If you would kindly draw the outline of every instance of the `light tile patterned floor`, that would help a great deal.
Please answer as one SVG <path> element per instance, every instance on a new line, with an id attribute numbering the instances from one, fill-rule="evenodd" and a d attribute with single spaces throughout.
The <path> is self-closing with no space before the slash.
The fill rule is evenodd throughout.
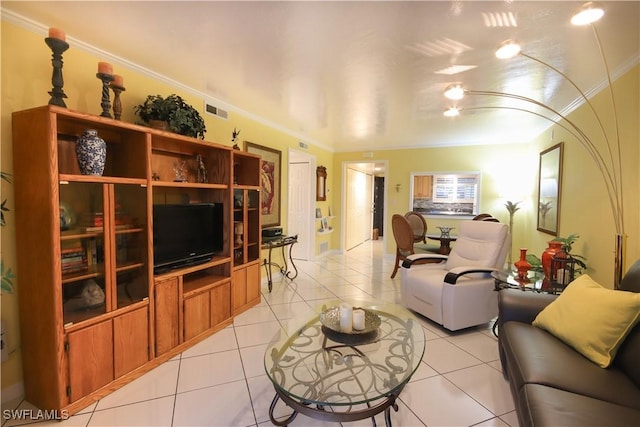
<path id="1" fill-rule="evenodd" d="M 69 426 L 270 426 L 268 410 L 274 394 L 272 386 L 264 372 L 263 358 L 268 342 L 281 328 L 288 332 L 300 326 L 295 317 L 308 315 L 324 301 L 340 298 L 399 302 L 400 275 L 390 280 L 393 261 L 382 257 L 382 240 L 365 243 L 343 255 L 328 256 L 315 262 L 297 262 L 301 274 L 293 281 L 281 279 L 274 283 L 273 293 L 269 294 L 264 284 L 262 303 L 237 317 L 233 324 L 63 422 L 44 422 L 37 425 Z M 428 343 L 422 364 L 400 396 L 399 411 L 391 414 L 393 426 L 518 426 L 508 384 L 501 375 L 496 341 L 488 325 L 456 333 L 451 333 L 425 319 L 420 318 Z M 336 426 L 340 424 L 321 422 L 299 414 L 291 426 Z M 24 401 L 4 404 L 2 409 L 34 409 L 29 403 Z M 3 426 L 23 425 L 28 421 L 3 418 Z M 342 424 L 346 426 L 372 426 L 371 419 Z M 286 415 L 286 407 L 279 404 L 276 414 Z M 375 419 L 379 426 L 384 426 L 384 417 L 379 416 Z"/>

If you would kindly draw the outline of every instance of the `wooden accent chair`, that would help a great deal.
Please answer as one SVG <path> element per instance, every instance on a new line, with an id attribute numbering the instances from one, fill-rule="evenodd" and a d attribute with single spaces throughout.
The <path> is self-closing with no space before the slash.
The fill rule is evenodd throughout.
<path id="1" fill-rule="evenodd" d="M 427 224 L 424 218 L 420 213 L 413 211 L 408 211 L 404 216 L 412 227 L 414 238 L 414 242 L 421 242 L 427 244 L 426 240 Z"/>
<path id="2" fill-rule="evenodd" d="M 409 255 L 414 254 L 414 232 L 408 220 L 403 216 L 399 214 L 394 214 L 392 217 L 392 228 L 393 234 L 396 244 L 396 254 L 395 263 L 391 278 L 395 277 L 401 262 Z"/>
<path id="3" fill-rule="evenodd" d="M 493 222 L 499 222 L 499 220 L 491 215 L 491 214 L 486 213 L 483 213 L 476 215 L 472 220 L 488 221 Z"/>

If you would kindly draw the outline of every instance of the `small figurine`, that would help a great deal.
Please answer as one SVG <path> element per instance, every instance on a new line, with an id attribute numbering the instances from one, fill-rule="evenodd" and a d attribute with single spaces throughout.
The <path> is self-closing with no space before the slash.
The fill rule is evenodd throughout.
<path id="1" fill-rule="evenodd" d="M 234 127 L 234 129 L 232 133 L 232 142 L 234 143 L 233 148 L 235 150 L 240 150 L 240 148 L 237 143 L 237 139 L 239 135 L 240 131 L 238 130 Z"/>
<path id="2" fill-rule="evenodd" d="M 174 168 L 173 166 L 175 177 L 174 182 L 185 182 L 187 181 L 186 176 L 186 163 L 183 159 L 179 161 L 175 161 L 174 164 Z"/>
<path id="3" fill-rule="evenodd" d="M 207 172 L 202 156 L 199 154 L 196 155 L 197 169 L 197 175 L 198 183 L 208 183 Z"/>

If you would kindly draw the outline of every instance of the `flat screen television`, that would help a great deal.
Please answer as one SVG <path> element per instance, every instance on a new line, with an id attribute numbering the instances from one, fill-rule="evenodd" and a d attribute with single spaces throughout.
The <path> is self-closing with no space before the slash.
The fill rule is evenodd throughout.
<path id="1" fill-rule="evenodd" d="M 156 275 L 174 269 L 206 262 L 210 260 L 214 254 L 223 250 L 224 232 L 223 203 L 204 203 L 200 204 L 153 204 L 153 229 L 154 271 Z"/>

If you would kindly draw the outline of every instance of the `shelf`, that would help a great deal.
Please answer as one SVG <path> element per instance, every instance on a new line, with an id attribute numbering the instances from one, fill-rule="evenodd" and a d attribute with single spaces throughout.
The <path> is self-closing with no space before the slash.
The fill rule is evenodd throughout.
<path id="1" fill-rule="evenodd" d="M 125 263 L 124 265 L 120 265 L 116 267 L 116 272 L 118 273 L 133 270 L 144 267 L 147 264 L 140 262 L 131 262 L 129 263 Z"/>
<path id="2" fill-rule="evenodd" d="M 175 269 L 165 273 L 160 274 L 155 276 L 156 281 L 161 280 L 165 280 L 169 278 L 178 276 L 182 276 L 210 268 L 222 265 L 231 261 L 231 258 L 229 257 L 214 256 L 209 262 L 204 263 L 193 266 L 182 268 Z"/>
<path id="3" fill-rule="evenodd" d="M 62 185 L 72 182 L 92 183 L 107 184 L 130 184 L 143 186 L 147 186 L 147 180 L 138 178 L 115 177 L 109 176 L 81 175 L 71 174 L 59 174 L 59 183 Z"/>
<path id="4" fill-rule="evenodd" d="M 317 230 L 317 234 L 320 235 L 327 235 L 333 233 L 334 230 L 332 229 L 328 229 L 330 230 L 318 231 Z"/>
<path id="5" fill-rule="evenodd" d="M 104 264 L 98 264 L 96 265 L 92 265 L 81 271 L 64 274 L 62 276 L 62 284 L 70 283 L 102 276 L 104 275 Z"/>
<path id="6" fill-rule="evenodd" d="M 161 181 L 152 181 L 152 187 L 159 187 L 182 188 L 189 188 L 212 189 L 216 189 L 225 190 L 229 188 L 229 186 L 225 184 L 200 183 L 188 182 Z"/>
<path id="7" fill-rule="evenodd" d="M 260 186 L 254 185 L 232 184 L 234 189 L 243 190 L 258 190 L 258 192 L 261 188 Z"/>
<path id="8" fill-rule="evenodd" d="M 223 276 L 219 275 L 211 275 L 207 274 L 199 277 L 193 278 L 184 278 L 183 289 L 183 297 L 188 298 L 193 295 L 210 289 L 229 281 L 230 277 Z"/>

